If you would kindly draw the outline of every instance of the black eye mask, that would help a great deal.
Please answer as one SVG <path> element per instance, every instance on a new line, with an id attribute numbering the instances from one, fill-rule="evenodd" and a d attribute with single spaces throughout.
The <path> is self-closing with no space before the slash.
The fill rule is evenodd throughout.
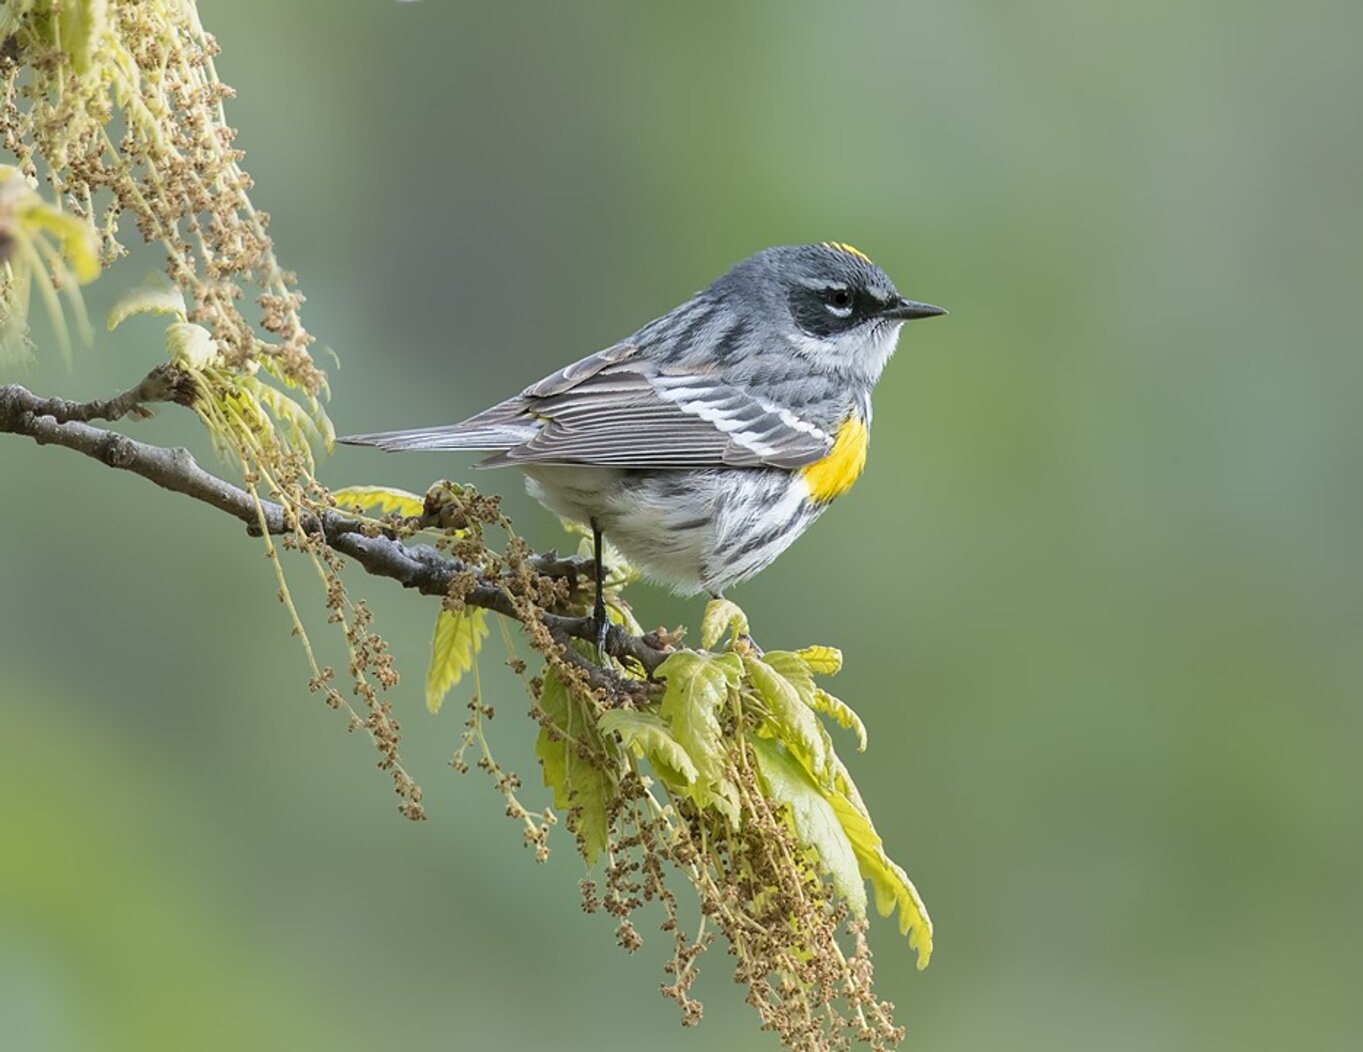
<path id="1" fill-rule="evenodd" d="M 851 330 L 883 310 L 884 305 L 863 289 L 811 288 L 800 286 L 791 291 L 789 301 L 793 319 L 803 331 L 814 337 L 825 338 Z M 846 307 L 841 301 L 843 294 L 850 295 L 850 310 L 842 317 L 828 309 L 831 305 L 845 311 Z"/>

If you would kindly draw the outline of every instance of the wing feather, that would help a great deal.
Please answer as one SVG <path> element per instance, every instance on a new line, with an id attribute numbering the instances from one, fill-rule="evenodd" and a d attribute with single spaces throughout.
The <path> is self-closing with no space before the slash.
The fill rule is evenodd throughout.
<path id="1" fill-rule="evenodd" d="M 824 430 L 713 375 L 666 375 L 653 362 L 639 357 L 635 346 L 624 342 L 564 367 L 513 397 L 456 425 L 364 436 L 353 440 L 387 449 L 486 449 L 499 450 L 478 465 L 486 467 L 521 464 L 595 464 L 622 468 L 799 467 L 826 456 L 834 439 Z"/>

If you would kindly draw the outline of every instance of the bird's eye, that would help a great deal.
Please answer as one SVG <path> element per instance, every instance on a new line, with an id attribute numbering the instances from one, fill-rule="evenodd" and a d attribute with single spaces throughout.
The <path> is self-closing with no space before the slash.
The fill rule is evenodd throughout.
<path id="1" fill-rule="evenodd" d="M 845 317 L 849 314 L 853 303 L 853 297 L 851 291 L 845 288 L 833 288 L 827 290 L 825 294 L 826 303 L 830 311 L 836 315 Z"/>

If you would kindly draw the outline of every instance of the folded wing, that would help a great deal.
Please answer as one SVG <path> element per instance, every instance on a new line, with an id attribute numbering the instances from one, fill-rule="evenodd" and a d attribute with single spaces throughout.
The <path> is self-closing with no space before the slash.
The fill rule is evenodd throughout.
<path id="1" fill-rule="evenodd" d="M 485 449 L 498 451 L 478 466 L 545 464 L 590 464 L 623 468 L 798 467 L 822 458 L 832 446 L 831 434 L 714 376 L 667 376 L 626 342 L 569 365 L 513 397 L 456 425 L 349 437 L 341 441 L 393 450 Z"/>

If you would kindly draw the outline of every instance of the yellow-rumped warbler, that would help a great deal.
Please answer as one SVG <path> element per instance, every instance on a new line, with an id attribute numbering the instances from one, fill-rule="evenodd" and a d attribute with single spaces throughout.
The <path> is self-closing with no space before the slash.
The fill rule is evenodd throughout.
<path id="1" fill-rule="evenodd" d="M 341 441 L 393 450 L 494 450 L 478 467 L 518 466 L 526 473 L 528 491 L 550 511 L 593 528 L 599 583 L 602 534 L 645 573 L 687 595 L 704 590 L 715 596 L 766 567 L 838 496 L 850 488 L 865 466 L 871 416 L 871 391 L 895 348 L 903 321 L 946 313 L 942 308 L 902 298 L 884 271 L 851 245 L 828 243 L 768 248 L 738 264 L 707 288 L 621 342 L 565 367 L 503 402 L 458 424 L 356 436 Z M 605 617 L 598 587 L 597 625 L 604 641 Z"/>

